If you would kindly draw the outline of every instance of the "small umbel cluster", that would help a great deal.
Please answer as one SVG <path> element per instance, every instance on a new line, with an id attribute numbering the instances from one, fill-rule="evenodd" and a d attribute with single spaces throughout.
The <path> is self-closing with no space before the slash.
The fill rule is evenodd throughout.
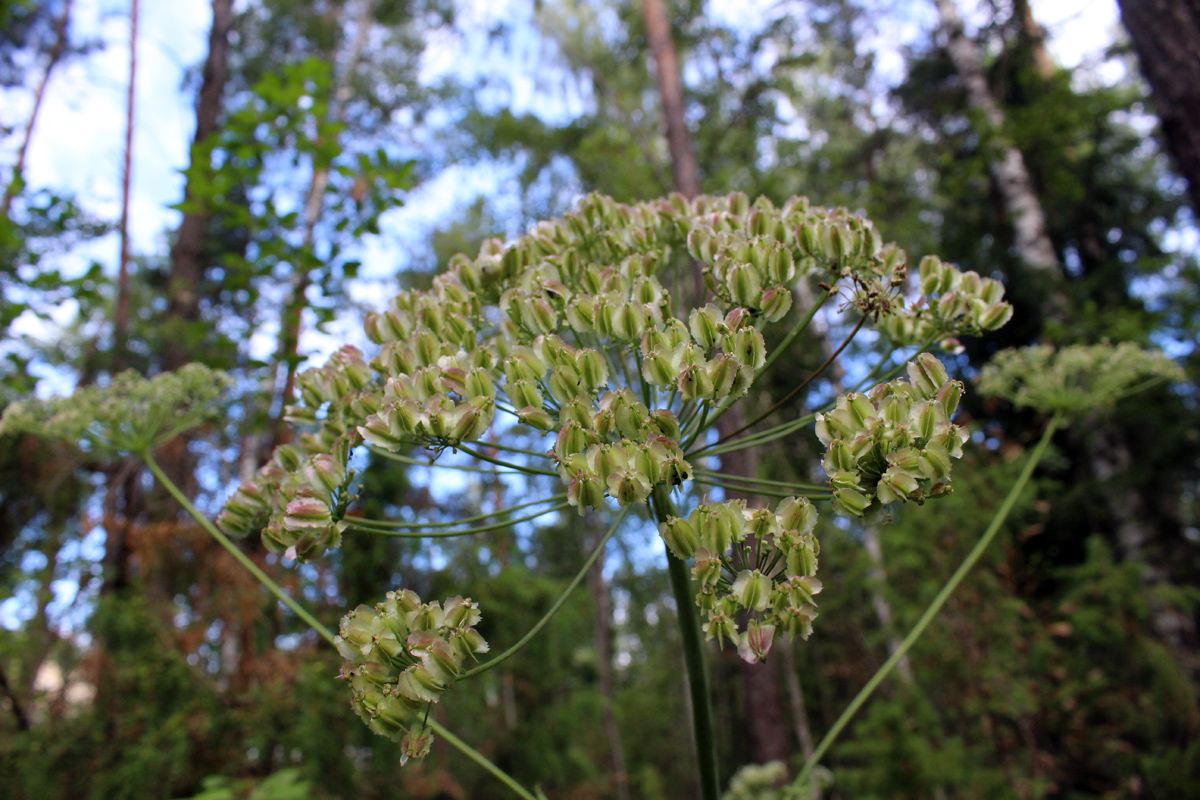
<path id="1" fill-rule="evenodd" d="M 1071 418 L 1109 410 L 1121 399 L 1137 390 L 1156 384 L 1183 380 L 1185 376 L 1180 366 L 1160 351 L 1143 350 L 1131 342 L 1114 345 L 1109 344 L 1068 346 L 1060 350 L 1044 345 L 1000 351 L 984 369 L 978 381 L 980 393 L 1001 397 L 1019 406 Z"/>
<path id="2" fill-rule="evenodd" d="M 929 353 L 922 353 L 908 365 L 908 383 L 901 379 L 878 385 L 867 394 L 849 393 L 839 398 L 836 409 L 817 416 L 816 434 L 827 449 L 823 464 L 833 495 L 833 508 L 847 516 L 862 517 L 873 504 L 886 505 L 910 500 L 918 502 L 950 492 L 951 459 L 960 458 L 969 432 L 950 421 L 963 394 L 963 383 L 950 379 L 943 364 Z"/>
<path id="3" fill-rule="evenodd" d="M 998 329 L 1008 322 L 1013 312 L 1012 306 L 1003 300 L 1005 288 L 998 280 L 982 277 L 974 271 L 963 272 L 953 265 L 945 263 L 935 256 L 925 256 L 919 266 L 919 290 L 922 297 L 910 306 L 895 309 L 893 313 L 881 320 L 879 326 L 884 335 L 895 344 L 911 346 L 927 345 L 962 334 L 977 334 Z"/>
<path id="4" fill-rule="evenodd" d="M 672 516 L 658 528 L 669 549 L 680 559 L 694 559 L 693 576 L 700 587 L 695 601 L 707 617 L 704 627 L 707 639 L 735 643 L 742 658 L 752 664 L 766 658 L 776 630 L 807 640 L 818 612 L 813 597 L 822 590 L 816 575 L 820 546 L 813 532 L 819 515 L 807 499 L 792 497 L 782 500 L 773 511 L 763 507 L 751 510 L 740 500 L 700 505 L 685 518 Z"/>
<path id="5" fill-rule="evenodd" d="M 402 744 L 401 763 L 427 755 L 433 735 L 423 721 L 429 709 L 464 672 L 463 663 L 488 650 L 488 644 L 475 629 L 482 616 L 476 603 L 458 596 L 441 603 L 424 603 L 410 590 L 388 592 L 385 601 L 372 608 L 363 604 L 343 617 L 335 644 L 345 660 L 339 676 L 350 683 L 353 709 L 372 731 Z"/>
<path id="6" fill-rule="evenodd" d="M 186 431 L 219 418 L 220 400 L 232 382 L 228 375 L 199 364 L 189 364 L 176 371 L 145 378 L 131 370 L 115 375 L 109 384 L 83 387 L 70 396 L 48 399 L 32 399 L 9 405 L 0 420 L 0 433 L 26 433 L 69 444 L 97 457 L 147 453 Z"/>

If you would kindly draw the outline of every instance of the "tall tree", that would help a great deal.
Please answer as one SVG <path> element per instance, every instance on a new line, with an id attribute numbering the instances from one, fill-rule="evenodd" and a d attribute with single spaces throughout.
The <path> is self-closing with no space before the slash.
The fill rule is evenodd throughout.
<path id="1" fill-rule="evenodd" d="M 1200 0 L 1118 0 L 1122 19 L 1136 50 L 1141 70 L 1151 88 L 1153 103 L 1160 121 L 1163 142 L 1181 175 L 1187 180 L 1192 209 L 1200 215 Z"/>
<path id="2" fill-rule="evenodd" d="M 989 167 L 1010 219 L 1014 234 L 1014 245 L 1019 256 L 1025 263 L 1036 270 L 1058 276 L 1061 268 L 1057 253 L 1046 231 L 1045 214 L 1039 201 L 1022 153 L 1004 137 L 1004 115 L 987 83 L 982 54 L 977 44 L 966 33 L 955 0 L 934 0 L 938 11 L 941 27 L 946 38 L 946 49 L 962 81 L 970 107 L 980 115 L 982 123 L 988 128 L 982 134 L 991 139 L 995 155 L 989 162 Z"/>
<path id="3" fill-rule="evenodd" d="M 171 251 L 171 263 L 167 283 L 167 322 L 173 333 L 164 339 L 163 366 L 164 370 L 176 370 L 193 358 L 194 337 L 190 329 L 199 320 L 202 295 L 202 278 L 211 254 L 206 239 L 210 214 L 203 205 L 194 203 L 196 188 L 189 182 L 184 191 L 185 211 Z M 191 150 L 193 160 L 207 155 L 201 145 L 217 132 L 223 108 L 223 97 L 229 73 L 229 37 L 234 21 L 233 0 L 212 0 L 212 21 L 208 41 L 208 50 L 201 72 L 202 78 L 196 104 L 196 121 Z"/>

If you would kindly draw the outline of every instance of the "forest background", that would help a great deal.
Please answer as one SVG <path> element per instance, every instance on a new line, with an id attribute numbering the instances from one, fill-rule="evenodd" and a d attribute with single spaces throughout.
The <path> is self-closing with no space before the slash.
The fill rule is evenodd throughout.
<path id="1" fill-rule="evenodd" d="M 694 0 L 664 5 L 700 190 L 784 199 L 797 193 L 871 217 L 887 239 L 1005 281 L 1015 320 L 947 362 L 968 381 L 1000 346 L 1128 341 L 1161 347 L 1187 369 L 1189 383 L 1129 400 L 1112 420 L 1063 433 L 984 564 L 831 752 L 829 797 L 1180 797 L 1200 795 L 1195 615 L 1198 571 L 1197 277 L 1194 213 L 1200 193 L 1200 123 L 1185 55 L 1200 46 L 1197 3 L 1125 2 L 1110 48 L 1067 69 L 1029 1 L 811 0 L 738 6 Z M 645 22 L 659 0 L 486 4 L 401 0 L 148 3 L 3 0 L 0 4 L 0 119 L 5 171 L 0 241 L 0 403 L 100 382 L 126 367 L 151 375 L 197 360 L 237 376 L 224 422 L 163 452 L 166 469 L 210 512 L 289 435 L 280 420 L 297 372 L 345 342 L 364 344 L 361 319 L 400 287 L 424 286 L 449 256 L 568 210 L 588 190 L 632 202 L 684 189 L 658 48 Z M 399 768 L 397 746 L 372 735 L 352 715 L 333 655 L 214 546 L 135 463 L 100 463 L 25 437 L 0 438 L 0 783 L 16 798 L 236 797 L 499 797 L 506 789 L 440 744 L 422 765 Z M 528 649 L 438 706 L 439 718 L 517 778 L 555 798 L 686 798 L 696 793 L 677 632 L 654 529 L 621 532 L 581 591 Z M 723 779 L 747 763 L 799 762 L 908 629 L 992 516 L 1039 426 L 1034 415 L 969 395 L 962 412 L 974 433 L 956 495 L 923 508 L 904 508 L 886 525 L 822 525 L 823 612 L 813 637 L 754 667 L 712 650 Z M 245 550 L 332 626 L 346 610 L 402 584 L 430 597 L 464 593 L 481 602 L 489 641 L 517 639 L 556 598 L 592 547 L 573 513 L 456 544 L 348 537 L 335 557 L 302 568 L 244 540 Z M 394 507 L 459 517 L 487 504 L 518 505 L 533 486 L 376 464 L 369 489 Z M 1043 248 L 1023 233 L 999 164 L 1018 153 L 1044 221 Z M 831 306 L 800 363 L 766 390 L 778 396 L 819 365 L 852 325 Z M 816 438 L 796 436 L 763 457 L 760 477 L 819 476 Z M 829 397 L 878 344 L 863 336 L 848 350 L 847 373 L 826 375 L 803 402 Z M 182 55 L 155 33 L 187 27 L 197 49 Z M 1078 12 L 1117 21 L 1117 9 L 1091 2 Z"/>

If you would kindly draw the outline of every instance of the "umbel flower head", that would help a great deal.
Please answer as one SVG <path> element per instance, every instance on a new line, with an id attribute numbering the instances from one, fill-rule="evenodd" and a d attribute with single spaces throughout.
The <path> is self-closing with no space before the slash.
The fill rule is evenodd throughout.
<path id="1" fill-rule="evenodd" d="M 818 514 L 807 499 L 792 497 L 782 500 L 773 511 L 766 508 L 748 509 L 742 500 L 700 505 L 687 518 L 671 517 L 658 528 L 670 551 L 683 560 L 694 558 L 693 576 L 700 588 L 695 601 L 708 617 L 704 627 L 707 639 L 734 643 L 743 659 L 751 663 L 765 659 L 777 631 L 807 639 L 818 612 L 813 598 L 823 587 L 816 577 L 819 543 L 813 534 Z"/>
<path id="2" fill-rule="evenodd" d="M 1068 346 L 1058 351 L 1047 345 L 1005 350 L 998 353 L 982 371 L 977 384 L 982 394 L 1000 397 L 1020 406 L 1068 417 L 1080 417 L 1095 411 L 1107 411 L 1118 401 L 1139 388 L 1156 382 L 1177 381 L 1185 378 L 1182 369 L 1162 352 L 1142 350 L 1132 343 L 1125 342 L 1115 346 L 1109 344 Z"/>
<path id="3" fill-rule="evenodd" d="M 725 197 L 671 198 L 629 206 L 596 194 L 584 198 L 576 212 L 540 224 L 514 242 L 487 241 L 475 259 L 457 255 L 427 289 L 398 293 L 385 311 L 368 315 L 364 329 L 379 351 L 369 358 L 352 347 L 343 348 L 324 366 L 301 375 L 299 400 L 286 414 L 304 432 L 233 497 L 219 524 L 232 535 L 263 531 L 267 545 L 311 560 L 338 543 L 346 499 L 349 452 L 363 444 L 392 453 L 419 446 L 437 452 L 471 446 L 496 425 L 522 425 L 555 437 L 549 456 L 579 513 L 611 503 L 644 504 L 655 486 L 683 487 L 693 476 L 683 448 L 707 415 L 697 409 L 728 406 L 747 392 L 768 358 L 763 329 L 789 315 L 794 282 L 818 277 L 878 325 L 905 310 L 906 255 L 893 245 L 885 245 L 871 223 L 840 209 L 823 209 L 796 197 L 780 207 L 736 193 Z M 701 265 L 708 296 L 689 309 L 671 288 L 692 284 L 689 256 Z M 947 337 L 979 325 L 980 318 L 948 307 L 936 322 Z M 943 264 L 940 282 L 970 294 L 976 281 Z M 981 290 L 992 321 L 1004 305 L 999 284 Z"/>
<path id="4" fill-rule="evenodd" d="M 834 508 L 844 514 L 861 518 L 876 501 L 881 505 L 912 500 L 918 503 L 949 492 L 951 459 L 960 458 L 968 432 L 950 421 L 962 395 L 963 383 L 950 379 L 942 363 L 925 352 L 908 365 L 909 381 L 897 380 L 879 385 L 866 394 L 850 393 L 840 398 L 834 410 L 817 416 L 816 433 L 827 449 L 823 464 L 832 491 Z"/>
<path id="5" fill-rule="evenodd" d="M 67 397 L 27 400 L 8 406 L 0 422 L 0 433 L 27 433 L 67 443 L 98 456 L 148 452 L 180 434 L 216 418 L 220 400 L 232 381 L 227 375 L 198 364 L 189 364 L 176 371 L 165 373 L 147 379 L 130 370 L 114 376 L 108 386 L 88 386 Z"/>
<path id="6" fill-rule="evenodd" d="M 464 662 L 488 651 L 488 645 L 475 629 L 482 616 L 476 603 L 458 596 L 441 603 L 425 603 L 411 590 L 390 591 L 383 602 L 372 608 L 363 604 L 343 617 L 335 645 L 345 660 L 339 676 L 350 683 L 353 709 L 372 731 L 402 744 L 402 764 L 411 758 L 420 759 L 429 752 L 433 736 L 423 721 L 431 704 L 439 701 L 446 690 L 462 675 Z"/>

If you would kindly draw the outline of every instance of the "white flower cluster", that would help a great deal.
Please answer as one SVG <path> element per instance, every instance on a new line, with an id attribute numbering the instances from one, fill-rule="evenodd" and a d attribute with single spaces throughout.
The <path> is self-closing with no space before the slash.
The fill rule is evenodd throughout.
<path id="1" fill-rule="evenodd" d="M 107 386 L 94 385 L 79 389 L 71 396 L 46 400 L 32 399 L 7 406 L 0 424 L 0 433 L 29 433 L 45 438 L 65 442 L 99 456 L 146 452 L 159 446 L 185 431 L 218 418 L 219 403 L 231 382 L 226 374 L 198 364 L 188 364 L 179 370 L 147 379 L 130 370 L 115 376 Z"/>
<path id="2" fill-rule="evenodd" d="M 1133 343 L 1127 342 L 1115 346 L 1110 344 L 1069 346 L 1058 350 L 1046 345 L 1000 351 L 983 370 L 977 385 L 982 393 L 1001 397 L 1017 405 L 1048 413 L 1056 413 L 1074 417 L 1109 408 L 1133 390 L 1152 383 L 1184 380 L 1185 375 L 1180 366 L 1160 351 L 1143 350 Z"/>

